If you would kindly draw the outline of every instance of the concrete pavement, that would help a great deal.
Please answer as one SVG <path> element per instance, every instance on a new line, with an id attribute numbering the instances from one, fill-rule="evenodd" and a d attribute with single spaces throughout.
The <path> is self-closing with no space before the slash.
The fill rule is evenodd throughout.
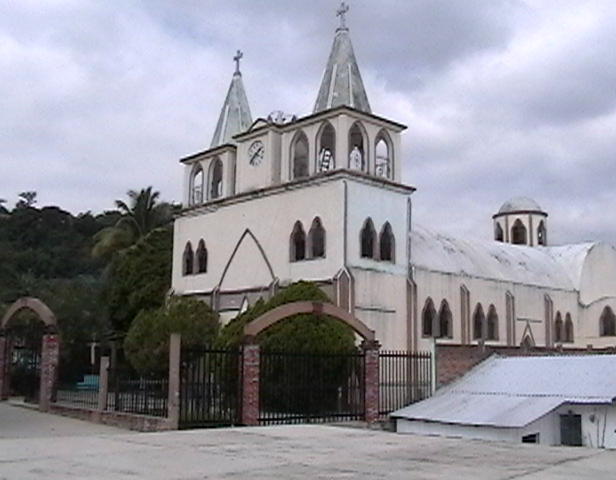
<path id="1" fill-rule="evenodd" d="M 501 480 L 613 479 L 616 471 L 616 452 L 592 449 L 505 444 L 393 434 L 385 432 L 336 427 L 300 425 L 292 426 L 240 428 L 158 433 L 123 433 L 119 431 L 73 436 L 0 438 L 0 479 L 28 480 L 32 479 L 63 480 L 68 478 L 113 480 L 136 479 L 161 480 L 229 479 L 350 479 L 410 479 Z M 11 407 L 1 405 L 0 416 Z"/>

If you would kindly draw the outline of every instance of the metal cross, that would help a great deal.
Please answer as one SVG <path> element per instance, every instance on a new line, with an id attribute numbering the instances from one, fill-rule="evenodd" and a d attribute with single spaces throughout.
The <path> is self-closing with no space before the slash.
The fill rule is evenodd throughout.
<path id="1" fill-rule="evenodd" d="M 236 64 L 236 69 L 235 73 L 240 73 L 240 60 L 241 60 L 243 56 L 243 52 L 241 50 L 237 50 L 237 52 L 235 56 L 233 58 Z"/>
<path id="2" fill-rule="evenodd" d="M 346 19 L 345 15 L 349 10 L 349 6 L 343 1 L 342 1 L 340 6 L 336 13 L 337 16 L 340 17 L 340 29 L 346 29 Z"/>

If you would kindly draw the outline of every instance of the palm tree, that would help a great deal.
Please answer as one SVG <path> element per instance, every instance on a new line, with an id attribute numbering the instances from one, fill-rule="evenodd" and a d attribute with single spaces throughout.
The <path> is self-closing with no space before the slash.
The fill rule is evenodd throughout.
<path id="1" fill-rule="evenodd" d="M 129 199 L 128 204 L 122 200 L 115 200 L 116 206 L 122 215 L 114 225 L 103 229 L 96 234 L 94 238 L 95 243 L 92 252 L 95 257 L 109 258 L 115 253 L 132 246 L 152 231 L 169 223 L 172 217 L 172 208 L 167 202 L 158 202 L 160 194 L 150 186 L 139 191 L 131 190 L 127 192 Z"/>

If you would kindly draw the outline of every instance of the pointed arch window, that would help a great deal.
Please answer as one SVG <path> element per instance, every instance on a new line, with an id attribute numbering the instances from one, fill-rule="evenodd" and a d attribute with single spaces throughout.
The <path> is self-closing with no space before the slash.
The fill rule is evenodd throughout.
<path id="1" fill-rule="evenodd" d="M 395 238 L 392 231 L 391 225 L 387 221 L 383 227 L 380 233 L 379 238 L 379 246 L 380 260 L 384 261 L 395 262 Z"/>
<path id="2" fill-rule="evenodd" d="M 537 229 L 537 239 L 538 245 L 545 246 L 547 245 L 546 234 L 545 221 L 541 220 Z"/>
<path id="3" fill-rule="evenodd" d="M 565 317 L 564 332 L 564 339 L 563 341 L 567 343 L 573 343 L 574 341 L 574 332 L 572 319 L 570 313 L 567 313 Z"/>
<path id="4" fill-rule="evenodd" d="M 336 135 L 335 130 L 330 123 L 326 123 L 321 129 L 318 138 L 318 145 L 317 168 L 318 172 L 324 172 L 332 170 L 335 168 L 335 151 Z"/>
<path id="5" fill-rule="evenodd" d="M 185 247 L 183 255 L 183 275 L 185 276 L 193 274 L 194 270 L 194 255 L 191 243 L 189 241 Z"/>
<path id="6" fill-rule="evenodd" d="M 438 337 L 443 338 L 452 338 L 452 327 L 453 325 L 452 314 L 448 304 L 446 300 L 442 300 L 438 316 L 438 324 L 439 326 Z"/>
<path id="7" fill-rule="evenodd" d="M 603 310 L 602 314 L 600 318 L 600 336 L 616 336 L 616 317 L 611 307 L 607 305 Z"/>
<path id="8" fill-rule="evenodd" d="M 207 273 L 208 256 L 208 252 L 204 240 L 200 240 L 198 246 L 196 254 L 197 266 L 197 273 Z"/>
<path id="9" fill-rule="evenodd" d="M 499 337 L 498 332 L 498 325 L 499 321 L 496 309 L 494 305 L 490 305 L 488 312 L 487 320 L 486 337 L 487 340 L 498 340 Z"/>
<path id="10" fill-rule="evenodd" d="M 375 147 L 375 172 L 377 176 L 388 178 L 392 178 L 393 174 L 392 149 L 390 139 L 386 131 L 381 131 L 376 138 Z"/>
<path id="11" fill-rule="evenodd" d="M 210 168 L 210 183 L 209 198 L 213 200 L 222 197 L 223 177 L 223 165 L 221 159 L 215 158 Z"/>
<path id="12" fill-rule="evenodd" d="M 554 324 L 554 338 L 555 342 L 563 342 L 564 340 L 564 326 L 561 314 L 559 311 L 556 314 Z"/>
<path id="13" fill-rule="evenodd" d="M 316 217 L 313 221 L 308 235 L 309 241 L 309 254 L 310 258 L 325 258 L 326 233 L 321 221 L 319 217 Z"/>
<path id="14" fill-rule="evenodd" d="M 503 242 L 504 240 L 504 233 L 502 228 L 500 224 L 497 221 L 495 228 L 495 240 L 499 242 Z"/>
<path id="15" fill-rule="evenodd" d="M 512 243 L 518 245 L 527 245 L 527 230 L 523 223 L 518 218 L 514 223 L 511 232 L 512 239 Z"/>
<path id="16" fill-rule="evenodd" d="M 292 180 L 309 176 L 309 151 L 308 140 L 304 132 L 299 131 L 296 135 L 292 145 Z"/>
<path id="17" fill-rule="evenodd" d="M 422 312 L 422 335 L 425 337 L 430 337 L 434 336 L 435 330 L 436 315 L 436 311 L 432 300 L 429 296 L 425 303 L 424 308 Z"/>
<path id="18" fill-rule="evenodd" d="M 291 262 L 294 262 L 304 260 L 306 257 L 306 235 L 302 225 L 300 221 L 297 221 L 294 226 L 291 236 L 290 243 L 290 258 Z"/>
<path id="19" fill-rule="evenodd" d="M 203 196 L 204 176 L 202 167 L 198 164 L 193 170 L 191 174 L 190 183 L 190 192 L 189 205 L 199 205 L 203 203 Z"/>
<path id="20" fill-rule="evenodd" d="M 364 223 L 360 235 L 360 244 L 361 248 L 360 255 L 363 258 L 375 258 L 376 246 L 376 232 L 372 221 L 369 217 Z"/>
<path id="21" fill-rule="evenodd" d="M 485 320 L 485 316 L 483 308 L 481 304 L 482 303 L 478 303 L 475 309 L 473 317 L 473 340 L 480 340 L 485 338 L 484 330 Z"/>
<path id="22" fill-rule="evenodd" d="M 368 162 L 367 162 L 365 145 L 366 141 L 365 131 L 360 122 L 355 122 L 349 132 L 349 168 L 355 170 L 366 171 Z"/>

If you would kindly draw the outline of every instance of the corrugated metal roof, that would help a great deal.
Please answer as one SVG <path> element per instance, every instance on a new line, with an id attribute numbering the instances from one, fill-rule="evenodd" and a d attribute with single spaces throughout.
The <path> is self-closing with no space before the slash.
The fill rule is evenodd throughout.
<path id="1" fill-rule="evenodd" d="M 461 379 L 438 392 L 435 396 L 392 413 L 393 417 L 457 424 L 486 425 L 505 427 L 522 427 L 565 403 L 593 403 L 610 404 L 616 397 L 616 375 L 605 374 L 616 368 L 616 355 L 586 355 L 578 356 L 523 357 L 511 358 L 492 358 L 471 371 Z"/>

